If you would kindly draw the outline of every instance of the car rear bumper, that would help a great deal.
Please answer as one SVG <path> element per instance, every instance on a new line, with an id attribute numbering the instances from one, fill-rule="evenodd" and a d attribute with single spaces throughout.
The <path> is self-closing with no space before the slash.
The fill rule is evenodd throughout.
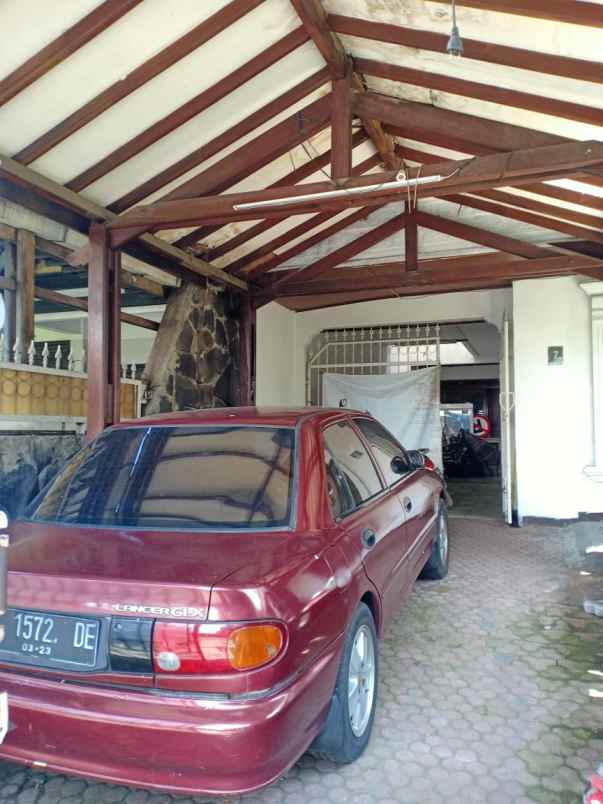
<path id="1" fill-rule="evenodd" d="M 62 773 L 81 775 L 115 783 L 161 789 L 176 793 L 215 795 L 238 794 L 253 791 L 278 779 L 309 746 L 322 725 L 335 683 L 342 643 L 339 638 L 318 661 L 284 688 L 262 697 L 224 700 L 208 697 L 145 692 L 59 683 L 13 673 L 0 673 L 0 688 L 8 691 L 11 729 L 0 749 L 0 757 Z"/>

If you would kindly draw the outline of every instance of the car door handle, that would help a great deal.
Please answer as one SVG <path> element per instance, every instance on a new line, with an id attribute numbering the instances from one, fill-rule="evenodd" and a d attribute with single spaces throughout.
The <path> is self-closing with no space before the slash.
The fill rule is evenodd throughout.
<path id="1" fill-rule="evenodd" d="M 405 497 L 403 500 L 403 505 L 406 512 L 409 513 L 412 511 L 413 505 L 412 501 L 409 497 Z"/>
<path id="2" fill-rule="evenodd" d="M 368 549 L 372 549 L 375 545 L 377 540 L 375 532 L 372 529 L 368 528 L 362 531 L 361 538 L 363 545 Z"/>

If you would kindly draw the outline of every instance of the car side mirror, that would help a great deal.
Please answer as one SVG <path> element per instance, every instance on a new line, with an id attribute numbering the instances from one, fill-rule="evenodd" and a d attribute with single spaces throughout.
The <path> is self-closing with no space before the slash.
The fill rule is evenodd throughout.
<path id="1" fill-rule="evenodd" d="M 401 455 L 395 455 L 392 459 L 390 465 L 392 471 L 397 474 L 402 475 L 407 474 L 411 469 L 411 467 L 406 459 Z"/>
<path id="2" fill-rule="evenodd" d="M 412 469 L 419 469 L 425 467 L 425 457 L 424 453 L 420 450 L 411 450 L 407 452 L 410 462 Z"/>

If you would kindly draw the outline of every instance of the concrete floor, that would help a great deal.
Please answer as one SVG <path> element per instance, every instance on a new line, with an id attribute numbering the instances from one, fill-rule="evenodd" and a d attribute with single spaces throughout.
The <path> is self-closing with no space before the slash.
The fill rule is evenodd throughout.
<path id="1" fill-rule="evenodd" d="M 452 555 L 450 576 L 443 582 L 421 582 L 381 645 L 381 683 L 374 732 L 367 751 L 357 763 L 341 768 L 305 755 L 278 785 L 238 802 L 284 804 L 405 804 L 478 804 L 577 804 L 585 776 L 603 760 L 603 702 L 594 696 L 603 693 L 603 620 L 583 613 L 583 595 L 603 597 L 601 576 L 581 576 L 573 531 L 558 528 L 528 527 L 520 530 L 481 520 L 454 519 L 451 524 Z M 0 762 L 0 801 L 22 804 L 120 802 L 147 804 L 198 802 L 204 799 L 184 799 L 35 772 Z"/>
<path id="2" fill-rule="evenodd" d="M 485 518 L 502 521 L 502 495 L 500 478 L 481 478 L 477 479 L 447 479 L 447 486 L 454 503 L 449 516 L 457 518 Z"/>

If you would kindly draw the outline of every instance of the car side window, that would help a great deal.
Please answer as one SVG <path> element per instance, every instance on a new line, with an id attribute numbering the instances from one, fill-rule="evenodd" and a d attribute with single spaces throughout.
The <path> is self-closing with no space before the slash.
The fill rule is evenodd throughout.
<path id="1" fill-rule="evenodd" d="M 326 486 L 327 495 L 332 515 L 335 520 L 339 519 L 343 515 L 354 508 L 354 502 L 347 484 L 340 470 L 328 449 L 325 448 L 325 464 Z"/>
<path id="2" fill-rule="evenodd" d="M 382 491 L 382 485 L 377 472 L 366 449 L 358 436 L 348 422 L 342 421 L 328 427 L 324 432 L 324 437 L 327 450 L 335 464 L 339 480 L 343 482 L 345 489 L 345 493 L 341 500 L 345 507 L 341 513 L 356 507 Z"/>
<path id="3" fill-rule="evenodd" d="M 398 456 L 407 457 L 405 452 L 391 434 L 380 424 L 374 420 L 363 418 L 354 419 L 354 421 L 365 437 L 386 481 L 387 486 L 390 487 L 400 481 L 403 476 L 393 471 L 391 467 L 392 458 Z M 409 472 L 412 470 L 409 461 Z"/>

